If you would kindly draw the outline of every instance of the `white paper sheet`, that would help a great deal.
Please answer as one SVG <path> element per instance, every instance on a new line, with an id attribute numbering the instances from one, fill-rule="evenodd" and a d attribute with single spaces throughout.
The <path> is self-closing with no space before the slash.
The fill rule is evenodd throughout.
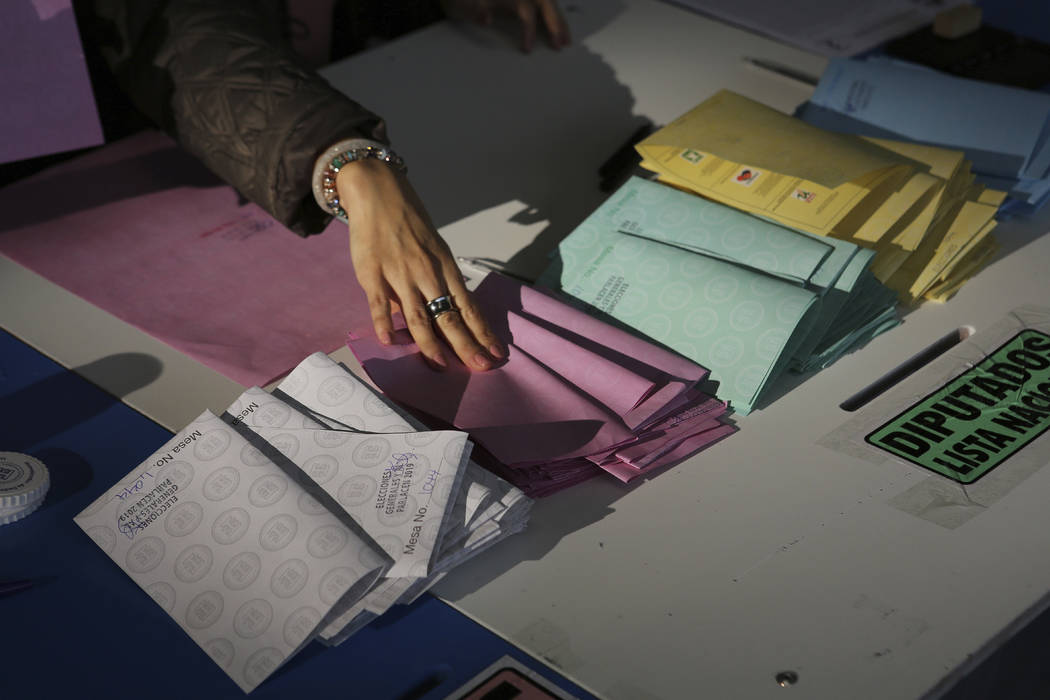
<path id="1" fill-rule="evenodd" d="M 846 56 L 859 53 L 931 22 L 934 16 L 946 7 L 945 3 L 927 0 L 886 0 L 876 3 L 844 3 L 831 0 L 809 0 L 787 3 L 770 0 L 735 2 L 731 0 L 671 0 L 677 4 L 772 37 L 801 48 L 828 56 Z"/>
<path id="2" fill-rule="evenodd" d="M 426 576 L 405 582 L 395 578 L 385 578 L 359 603 L 344 610 L 321 631 L 319 637 L 327 644 L 337 644 L 396 604 L 407 604 L 435 583 L 450 569 L 525 527 L 532 502 L 522 491 L 472 462 L 468 462 L 458 483 L 440 478 L 434 488 L 448 492 L 447 517 L 433 544 L 437 553 Z M 274 391 L 274 396 L 315 421 L 337 430 L 353 430 L 368 434 L 428 430 L 418 420 L 400 410 L 364 382 L 322 353 L 315 353 L 303 361 Z"/>
<path id="3" fill-rule="evenodd" d="M 76 517 L 75 521 L 247 693 L 253 689 L 311 639 L 341 601 L 360 598 L 386 570 L 391 562 L 376 546 L 357 535 L 223 421 L 206 411 Z"/>
<path id="4" fill-rule="evenodd" d="M 532 502 L 522 492 L 469 461 L 470 443 L 461 431 L 429 431 L 320 352 L 308 358 L 292 373 L 303 381 L 283 384 L 300 398 L 281 391 L 271 394 L 256 387 L 246 390 L 220 419 L 207 411 L 78 516 L 75 521 L 248 693 L 315 636 L 328 645 L 339 643 L 395 605 L 411 603 L 451 568 L 525 527 Z"/>

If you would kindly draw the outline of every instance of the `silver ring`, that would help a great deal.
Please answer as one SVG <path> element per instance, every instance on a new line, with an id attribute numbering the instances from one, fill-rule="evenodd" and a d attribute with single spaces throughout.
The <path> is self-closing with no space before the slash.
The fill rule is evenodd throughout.
<path id="1" fill-rule="evenodd" d="M 426 304 L 426 310 L 432 319 L 436 319 L 441 315 L 449 312 L 458 311 L 454 305 L 451 297 L 446 295 L 433 299 Z"/>

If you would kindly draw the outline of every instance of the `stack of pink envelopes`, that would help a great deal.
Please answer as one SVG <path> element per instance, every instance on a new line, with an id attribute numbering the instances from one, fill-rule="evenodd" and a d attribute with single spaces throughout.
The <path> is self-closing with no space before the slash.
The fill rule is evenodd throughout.
<path id="1" fill-rule="evenodd" d="M 544 496 L 607 471 L 624 483 L 684 459 L 737 429 L 723 420 L 727 405 L 695 388 L 709 371 L 685 358 L 592 317 L 543 292 L 492 273 L 476 289 L 475 298 L 509 351 L 507 361 L 490 372 L 472 372 L 457 362 L 440 374 L 426 367 L 406 331 L 396 333 L 394 346 L 379 345 L 368 325 L 353 328 L 348 344 L 371 378 L 387 395 L 423 414 L 469 432 L 478 447 L 476 459 L 532 496 Z"/>

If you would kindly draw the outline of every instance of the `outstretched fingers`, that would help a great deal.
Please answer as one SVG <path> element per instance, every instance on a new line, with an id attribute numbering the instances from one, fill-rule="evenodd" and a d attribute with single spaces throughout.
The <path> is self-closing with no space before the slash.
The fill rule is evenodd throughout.
<path id="1" fill-rule="evenodd" d="M 396 278 L 390 282 L 396 294 L 409 332 L 423 355 L 434 368 L 445 369 L 448 363 L 439 338 L 426 307 L 427 302 L 443 295 L 443 287 L 436 272 L 434 262 L 428 257 L 421 256 L 405 262 L 405 265 L 397 269 Z"/>
<path id="2" fill-rule="evenodd" d="M 484 371 L 493 368 L 493 361 L 490 353 L 482 343 L 495 338 L 485 325 L 482 332 L 488 331 L 488 335 L 476 333 L 474 328 L 465 322 L 465 314 L 474 317 L 477 313 L 477 309 L 463 286 L 461 275 L 447 250 L 442 248 L 441 260 L 435 261 L 440 267 L 443 278 L 440 282 L 432 284 L 429 280 L 423 281 L 418 287 L 423 296 L 423 312 L 436 330 L 445 340 L 459 359 L 469 368 Z M 429 302 L 438 300 L 443 297 L 448 297 L 451 301 L 451 310 L 439 313 L 435 316 L 431 316 L 425 305 Z M 465 302 L 466 308 L 460 305 Z"/>
<path id="3" fill-rule="evenodd" d="M 537 0 L 541 17 L 547 32 L 549 42 L 553 48 L 558 49 L 568 46 L 571 42 L 571 37 L 568 25 L 560 10 L 556 0 Z"/>
<path id="4" fill-rule="evenodd" d="M 514 7 L 514 13 L 517 17 L 520 27 L 520 40 L 522 50 L 527 53 L 531 51 L 534 45 L 535 41 L 537 18 L 537 9 L 532 0 L 517 0 Z"/>
<path id="5" fill-rule="evenodd" d="M 351 211 L 350 236 L 350 254 L 358 279 L 367 296 L 371 319 L 378 339 L 383 344 L 393 343 L 392 307 L 396 303 L 400 307 L 410 334 L 430 366 L 439 369 L 448 368 L 447 345 L 468 368 L 483 371 L 494 366 L 493 358 L 502 359 L 504 351 L 465 287 L 449 248 L 434 228 L 415 192 L 404 178 L 382 162 L 354 161 L 340 171 L 337 183 L 341 197 Z M 427 303 L 443 298 L 452 299 L 452 307 L 440 313 L 429 311 Z"/>
<path id="6" fill-rule="evenodd" d="M 453 303 L 458 310 L 456 322 L 472 338 L 482 355 L 487 354 L 488 358 L 502 361 L 507 354 L 503 344 L 492 330 L 471 292 L 467 290 L 459 270 L 454 263 L 449 262 L 445 269 L 445 278 Z M 453 314 L 444 314 L 441 316 L 450 316 Z"/>
<path id="7" fill-rule="evenodd" d="M 359 280 L 365 290 L 371 318 L 376 335 L 382 345 L 391 345 L 393 341 L 393 325 L 391 315 L 391 303 L 393 294 L 388 285 L 379 277 Z"/>

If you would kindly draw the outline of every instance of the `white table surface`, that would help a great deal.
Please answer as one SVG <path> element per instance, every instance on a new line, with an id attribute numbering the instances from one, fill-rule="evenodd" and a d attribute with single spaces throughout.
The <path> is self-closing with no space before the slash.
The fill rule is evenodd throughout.
<path id="1" fill-rule="evenodd" d="M 927 304 L 907 316 L 904 324 L 793 389 L 766 409 L 738 419 L 741 432 L 667 472 L 628 488 L 612 479 L 597 479 L 536 503 L 529 529 L 451 573 L 435 590 L 440 597 L 605 698 L 916 698 L 947 684 L 1043 606 L 1050 588 L 1046 504 L 1050 496 L 1050 470 L 1041 469 L 963 527 L 949 530 L 895 509 L 887 501 L 929 476 L 918 467 L 867 464 L 816 445 L 817 440 L 850 417 L 837 404 L 950 330 L 969 324 L 980 331 L 1022 303 L 1050 303 L 1046 271 L 1050 253 L 1050 211 L 1033 221 L 1009 222 L 997 229 L 1005 253 L 946 305 Z M 596 170 L 644 118 L 664 124 L 724 86 L 788 112 L 809 95 L 809 87 L 744 65 L 742 56 L 769 58 L 819 76 L 825 60 L 656 1 L 563 0 L 574 34 L 575 46 L 558 53 L 542 48 L 522 56 L 509 38 L 442 23 L 331 67 L 325 73 L 334 84 L 386 117 L 397 149 L 409 163 L 411 177 L 455 253 L 509 260 L 516 271 L 535 275 L 551 247 L 602 201 Z M 128 403 L 174 431 L 205 409 L 223 410 L 242 387 L 0 256 L 0 325 L 70 368 L 83 367 L 117 352 L 144 353 L 162 364 L 157 380 L 124 396 Z M 787 669 L 799 674 L 795 687 L 779 688 L 774 675 Z M 356 367 L 347 350 L 332 355 Z M 86 372 L 105 387 L 116 380 Z"/>

